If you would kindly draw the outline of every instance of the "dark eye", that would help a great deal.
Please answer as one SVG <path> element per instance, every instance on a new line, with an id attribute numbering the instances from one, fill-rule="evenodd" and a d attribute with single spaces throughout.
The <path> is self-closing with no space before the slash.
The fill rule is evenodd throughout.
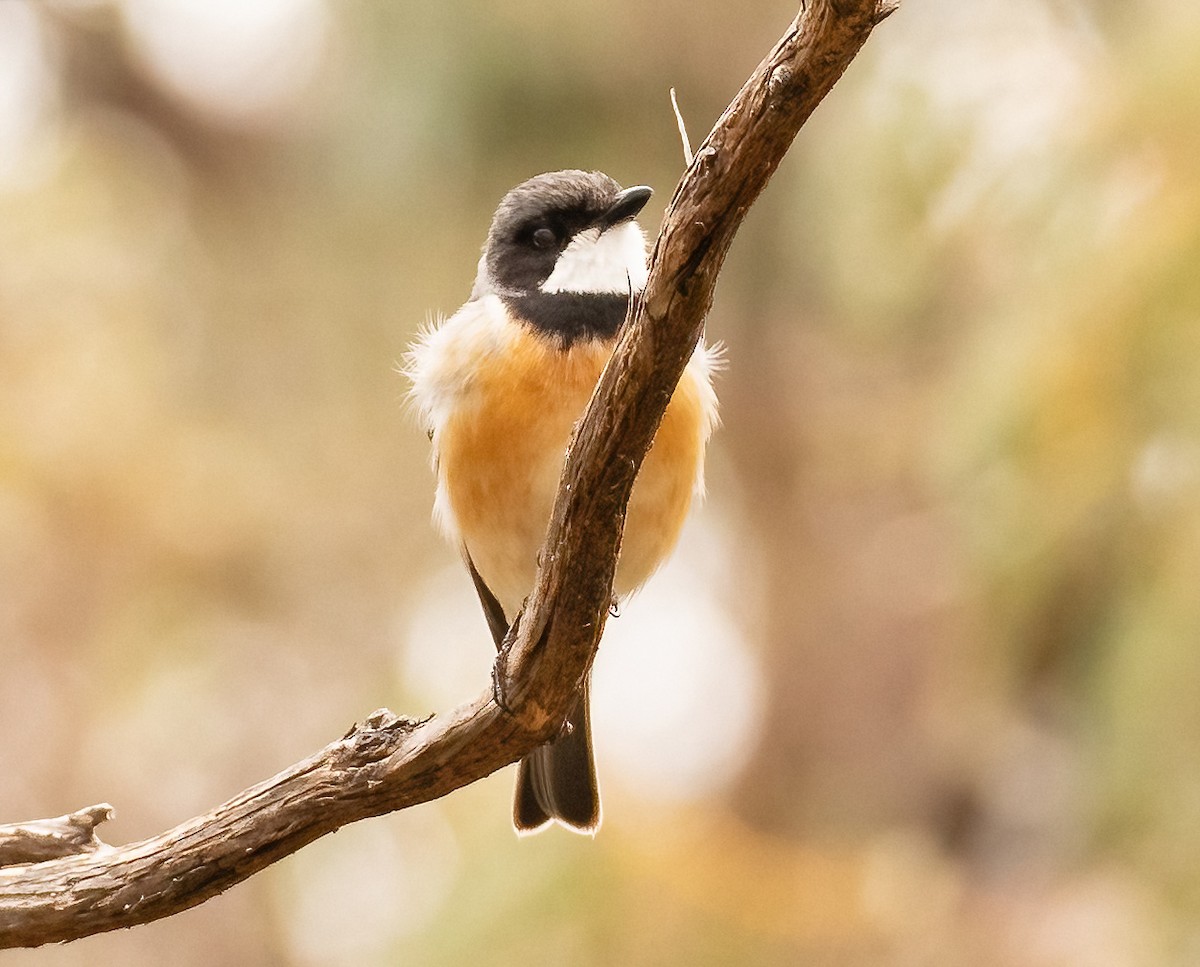
<path id="1" fill-rule="evenodd" d="M 544 250 L 553 247 L 557 242 L 557 237 L 553 230 L 546 227 L 542 227 L 534 231 L 531 237 L 531 242 L 535 248 Z"/>

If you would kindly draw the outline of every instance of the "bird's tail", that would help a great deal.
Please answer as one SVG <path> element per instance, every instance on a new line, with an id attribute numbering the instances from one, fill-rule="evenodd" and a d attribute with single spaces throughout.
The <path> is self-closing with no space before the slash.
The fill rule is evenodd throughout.
<path id="1" fill-rule="evenodd" d="M 601 813 L 599 793 L 592 747 L 589 708 L 589 684 L 585 679 L 576 706 L 567 720 L 567 727 L 559 737 L 533 751 L 519 763 L 514 801 L 513 818 L 515 828 L 520 836 L 537 832 L 553 821 L 581 834 L 594 835 L 600 825 Z"/>

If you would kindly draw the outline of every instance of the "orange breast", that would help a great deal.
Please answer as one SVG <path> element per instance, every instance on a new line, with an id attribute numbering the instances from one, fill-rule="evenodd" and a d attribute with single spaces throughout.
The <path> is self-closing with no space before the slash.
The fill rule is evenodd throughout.
<path id="1" fill-rule="evenodd" d="M 478 569 L 511 617 L 532 588 L 538 552 L 545 534 L 570 436 L 612 348 L 601 344 L 577 345 L 569 352 L 561 351 L 528 332 L 521 332 L 501 351 L 478 361 L 472 373 L 470 388 L 438 434 L 440 480 L 461 537 Z M 624 596 L 644 582 L 673 548 L 689 507 L 701 461 L 707 418 L 695 376 L 689 370 L 677 388 L 632 492 L 615 590 Z"/>

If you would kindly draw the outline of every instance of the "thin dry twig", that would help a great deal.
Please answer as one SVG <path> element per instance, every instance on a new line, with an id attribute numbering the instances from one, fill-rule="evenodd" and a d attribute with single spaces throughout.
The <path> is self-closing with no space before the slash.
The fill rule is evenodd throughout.
<path id="1" fill-rule="evenodd" d="M 690 167 L 694 156 L 692 151 L 690 139 L 688 135 L 685 122 L 679 107 L 675 87 L 670 87 L 670 97 L 672 106 L 681 140 L 685 167 Z"/>
<path id="2" fill-rule="evenodd" d="M 51 823 L 44 835 L 7 827 L 12 838 L 69 844 L 70 854 L 37 862 L 37 850 L 13 848 L 19 864 L 0 866 L 0 947 L 35 946 L 148 922 L 193 907 L 340 826 L 442 796 L 517 760 L 554 735 L 568 711 L 575 687 L 589 668 L 605 623 L 628 495 L 669 399 L 701 332 L 724 256 L 745 213 L 766 184 L 800 128 L 881 20 L 895 9 L 891 0 L 809 0 L 805 9 L 755 71 L 695 154 L 672 198 L 653 251 L 649 279 L 629 318 L 571 445 L 542 554 L 536 587 L 497 660 L 494 685 L 469 704 L 420 722 L 380 710 L 312 756 L 204 814 L 151 839 L 121 847 L 101 847 L 91 834 L 103 811 L 100 806 Z M 53 833 L 75 827 L 74 838 Z"/>

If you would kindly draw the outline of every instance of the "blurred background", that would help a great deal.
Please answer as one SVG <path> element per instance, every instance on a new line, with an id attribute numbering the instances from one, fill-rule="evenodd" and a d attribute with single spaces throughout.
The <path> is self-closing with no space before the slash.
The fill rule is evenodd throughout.
<path id="1" fill-rule="evenodd" d="M 606 819 L 594 843 L 557 831 L 518 843 L 509 826 L 510 769 L 438 802 L 344 829 L 196 909 L 155 925 L 5 958 L 20 965 L 937 965 L 1130 967 L 1200 963 L 1200 7 L 1182 0 L 905 0 L 814 116 L 734 243 L 708 327 L 729 348 L 708 490 L 671 565 L 612 622 L 597 661 L 595 711 Z M 119 811 L 103 838 L 130 843 L 189 819 L 323 746 L 379 705 L 417 716 L 471 699 L 487 686 L 492 647 L 464 570 L 428 523 L 434 482 L 397 366 L 418 325 L 464 302 L 493 207 L 507 188 L 544 169 L 586 166 L 659 189 L 642 221 L 652 232 L 683 166 L 667 91 L 673 86 L 697 143 L 793 16 L 795 4 L 616 0 L 604 6 L 473 0 L 435 4 L 268 0 L 6 0 L 0 13 L 0 822 L 34 819 L 109 800 Z"/>

